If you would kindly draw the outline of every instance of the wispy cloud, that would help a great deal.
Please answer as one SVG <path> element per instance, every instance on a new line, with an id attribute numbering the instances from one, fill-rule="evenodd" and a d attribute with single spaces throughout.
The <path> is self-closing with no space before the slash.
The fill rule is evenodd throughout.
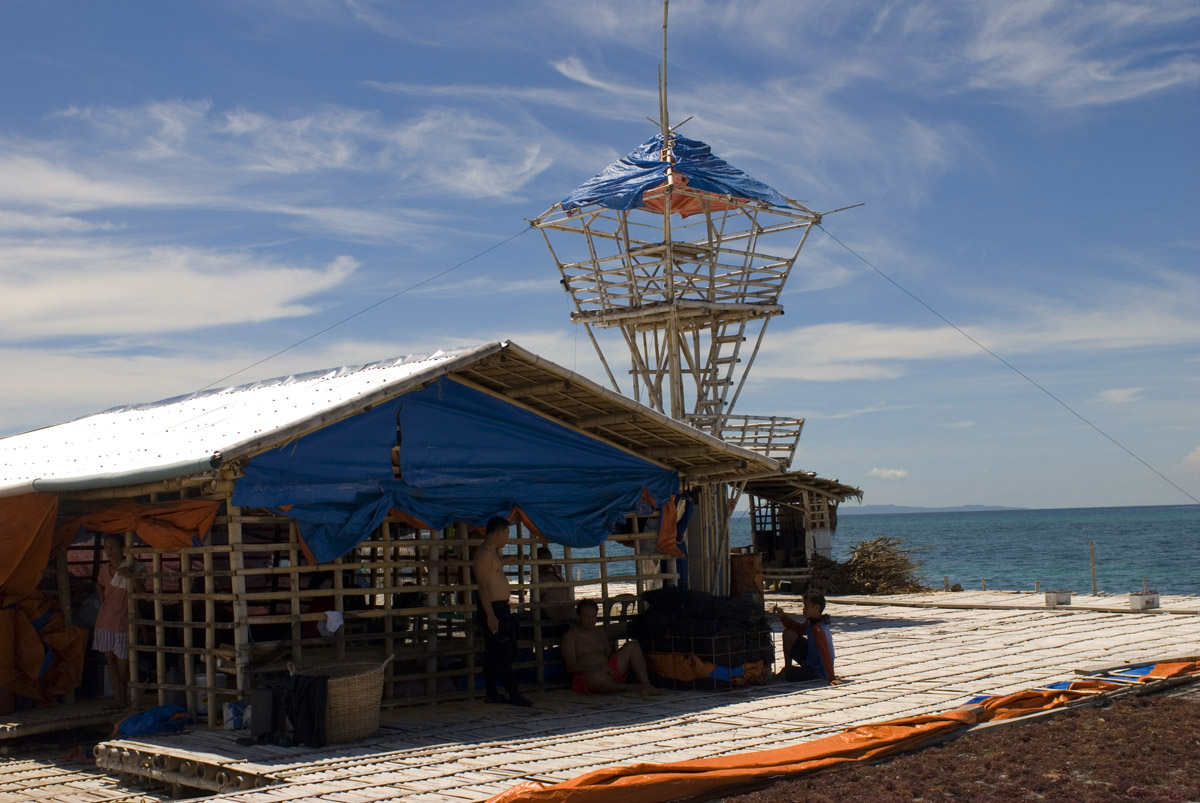
<path id="1" fill-rule="evenodd" d="M 1200 80 L 1200 62 L 1193 53 L 1181 53 L 1158 42 L 1153 37 L 1200 18 L 1200 9 L 1194 3 L 1180 2 L 1149 5 L 1138 2 L 1109 2 L 1099 5 L 1071 1 L 1027 0 L 1013 3 L 976 5 L 982 17 L 964 53 L 974 68 L 967 82 L 974 88 L 1020 91 L 1024 97 L 1040 97 L 1047 105 L 1070 107 L 1113 104 L 1171 89 L 1196 85 Z"/>
<path id="2" fill-rule="evenodd" d="M 0 231 L 29 232 L 44 234 L 61 232 L 76 233 L 103 230 L 111 230 L 116 228 L 113 224 L 105 222 L 94 222 L 71 216 L 35 214 L 0 209 Z"/>
<path id="3" fill-rule="evenodd" d="M 1100 403 L 1109 404 L 1126 404 L 1138 399 L 1138 394 L 1144 389 L 1140 388 L 1123 388 L 1121 389 L 1110 389 L 1101 391 L 1097 399 Z"/>
<path id="4" fill-rule="evenodd" d="M 552 293 L 557 297 L 561 297 L 561 290 L 553 281 L 544 278 L 508 280 L 490 277 L 474 277 L 461 280 L 452 280 L 440 281 L 426 285 L 414 291 L 415 294 L 457 297 L 488 296 L 512 294 Z"/>

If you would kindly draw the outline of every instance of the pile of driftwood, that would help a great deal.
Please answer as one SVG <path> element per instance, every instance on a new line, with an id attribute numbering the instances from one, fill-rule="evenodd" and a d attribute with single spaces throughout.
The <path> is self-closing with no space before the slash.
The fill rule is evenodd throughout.
<path id="1" fill-rule="evenodd" d="M 921 563 L 910 556 L 919 549 L 903 547 L 903 542 L 896 538 L 883 537 L 859 543 L 851 549 L 851 557 L 843 564 L 814 554 L 812 560 L 812 586 L 833 594 L 876 594 L 907 593 L 929 590 L 919 581 L 918 572 Z"/>

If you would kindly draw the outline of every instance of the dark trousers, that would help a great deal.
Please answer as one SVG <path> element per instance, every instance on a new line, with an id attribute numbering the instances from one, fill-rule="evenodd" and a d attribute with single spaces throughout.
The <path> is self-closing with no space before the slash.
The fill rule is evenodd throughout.
<path id="1" fill-rule="evenodd" d="M 812 680 L 817 677 L 815 670 L 806 664 L 809 647 L 808 638 L 804 635 L 799 634 L 788 656 L 799 665 L 795 667 L 789 667 L 784 671 L 785 679 L 791 682 L 800 682 Z"/>
<path id="2" fill-rule="evenodd" d="M 497 632 L 493 633 L 488 626 L 487 617 L 481 603 L 477 603 L 476 614 L 476 621 L 484 639 L 485 652 L 483 662 L 483 674 L 486 692 L 489 696 L 497 694 L 497 682 L 501 683 L 510 697 L 518 694 L 513 672 L 512 665 L 517 653 L 518 624 L 506 601 L 496 601 L 491 603 L 492 610 L 498 622 Z"/>

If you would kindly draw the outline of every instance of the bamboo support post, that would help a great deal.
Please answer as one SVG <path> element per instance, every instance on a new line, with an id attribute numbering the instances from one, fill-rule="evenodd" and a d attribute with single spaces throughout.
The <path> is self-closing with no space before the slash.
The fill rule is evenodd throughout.
<path id="1" fill-rule="evenodd" d="M 233 608 L 236 687 L 239 699 L 247 699 L 250 689 L 250 635 L 249 626 L 246 622 L 248 605 L 246 598 L 245 551 L 232 548 L 229 558 L 232 575 L 231 589 L 234 596 Z M 243 524 L 240 518 L 240 509 L 227 503 L 229 520 L 228 529 L 228 540 L 231 547 L 243 545 Z M 209 723 L 220 722 L 220 712 L 209 708 Z M 207 678 L 210 684 L 214 683 L 214 677 Z"/>
<path id="2" fill-rule="evenodd" d="M 185 693 L 186 705 L 189 711 L 194 712 L 198 711 L 198 696 L 195 690 L 195 664 L 194 660 L 195 650 L 193 622 L 193 604 L 191 600 L 185 600 L 182 607 L 183 639 L 185 650 L 182 663 L 184 682 L 188 689 Z M 180 585 L 182 593 L 188 593 L 192 590 L 191 575 L 192 552 L 186 549 L 180 551 Z"/>
<path id="3" fill-rule="evenodd" d="M 298 525 L 293 519 L 288 521 L 288 551 L 289 571 L 287 575 L 289 579 L 288 588 L 291 593 L 299 589 L 299 566 L 300 558 Z M 290 635 L 293 643 L 291 648 L 292 660 L 295 664 L 301 665 L 303 657 L 301 643 L 303 637 L 301 617 L 301 600 L 294 596 L 289 598 L 288 603 L 290 618 Z"/>
<path id="4" fill-rule="evenodd" d="M 1098 595 L 1098 587 L 1095 560 L 1095 541 L 1091 541 L 1089 545 L 1090 562 L 1092 585 L 1092 595 Z"/>
<path id="5" fill-rule="evenodd" d="M 138 613 L 137 609 L 138 601 L 136 593 L 127 593 L 128 637 L 128 664 L 130 671 L 126 691 L 130 701 L 136 705 L 139 701 L 138 687 L 135 682 L 137 677 L 138 657 L 138 638 L 137 627 Z M 133 555 L 135 532 L 129 531 L 124 533 L 125 555 Z M 115 694 L 119 678 L 110 678 L 110 682 Z M 128 587 L 129 592 L 134 592 L 135 588 L 132 583 Z"/>
<path id="6" fill-rule="evenodd" d="M 216 671 L 215 651 L 216 647 L 216 628 L 208 626 L 205 630 L 205 649 L 203 655 L 205 667 L 205 679 L 207 690 L 205 694 L 206 702 L 205 708 L 207 723 L 211 729 L 218 725 L 215 713 L 217 704 L 216 685 L 215 677 Z M 205 549 L 203 557 L 205 599 L 205 621 L 211 623 L 216 619 L 214 563 L 214 551 Z"/>
<path id="7" fill-rule="evenodd" d="M 152 557 L 152 572 L 153 605 L 155 624 L 155 643 L 157 647 L 155 658 L 156 673 L 159 686 L 157 697 L 159 705 L 164 705 L 168 703 L 166 691 L 161 686 L 167 682 L 166 657 L 166 629 L 164 625 L 164 611 L 162 599 L 163 587 L 163 578 L 162 555 L 161 550 L 155 550 Z"/>

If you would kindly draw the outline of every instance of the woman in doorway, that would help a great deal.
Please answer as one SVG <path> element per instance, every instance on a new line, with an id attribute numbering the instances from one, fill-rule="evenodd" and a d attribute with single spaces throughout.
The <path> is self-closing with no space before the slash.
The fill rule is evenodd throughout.
<path id="1" fill-rule="evenodd" d="M 104 551 L 107 561 L 100 568 L 97 580 L 97 589 L 101 604 L 96 620 L 93 638 L 93 648 L 105 654 L 109 679 L 116 699 L 110 709 L 126 709 L 130 702 L 128 692 L 130 675 L 129 664 L 129 629 L 128 590 L 131 586 L 137 591 L 141 590 L 139 575 L 144 568 L 130 557 L 126 558 L 124 541 L 121 536 L 110 534 L 104 538 Z"/>

